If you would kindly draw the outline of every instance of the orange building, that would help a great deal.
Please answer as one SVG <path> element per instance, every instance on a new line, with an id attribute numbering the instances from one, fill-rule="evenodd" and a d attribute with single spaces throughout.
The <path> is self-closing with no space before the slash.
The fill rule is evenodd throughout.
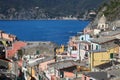
<path id="1" fill-rule="evenodd" d="M 16 36 L 11 34 L 8 34 L 3 31 L 0 31 L 0 38 L 8 40 L 13 42 L 14 41 L 16 40 Z"/>

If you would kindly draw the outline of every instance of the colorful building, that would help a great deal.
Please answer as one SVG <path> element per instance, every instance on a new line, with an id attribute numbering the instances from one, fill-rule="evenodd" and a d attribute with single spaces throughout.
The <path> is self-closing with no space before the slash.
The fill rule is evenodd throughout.
<path id="1" fill-rule="evenodd" d="M 65 50 L 65 49 L 64 45 L 61 45 L 60 47 L 56 49 L 56 53 L 58 54 L 62 54 Z"/>
<path id="2" fill-rule="evenodd" d="M 69 60 L 71 61 L 67 60 L 69 61 L 63 61 L 50 64 L 47 65 L 49 66 L 47 71 L 45 71 L 46 75 L 49 79 L 50 80 L 51 80 L 51 78 L 53 75 L 60 79 L 66 78 L 64 79 L 68 78 L 66 79 L 72 79 L 76 77 L 76 75 L 74 71 L 75 69 L 76 71 L 76 64 L 77 66 L 76 62 Z M 55 80 L 54 78 L 53 80 Z"/>
<path id="3" fill-rule="evenodd" d="M 9 41 L 13 41 L 12 42 L 18 39 L 17 38 L 15 35 L 14 35 L 3 32 L 5 31 L 0 31 L 0 37 L 1 39 L 5 39 Z"/>
<path id="4" fill-rule="evenodd" d="M 24 60 L 22 70 L 23 68 L 23 71 L 25 75 L 24 75 L 27 80 L 30 80 L 33 76 L 33 78 L 37 79 L 40 77 L 38 76 L 42 77 L 43 75 L 44 74 L 42 73 L 48 69 L 48 64 L 54 63 L 55 61 L 56 60 L 52 57 L 37 57 L 39 58 L 35 58 L 29 59 L 29 58 Z M 26 57 L 24 56 L 24 58 L 28 58 Z M 38 74 L 42 74 L 42 75 L 41 75 Z"/>
<path id="5" fill-rule="evenodd" d="M 93 50 L 97 50 L 101 49 L 101 46 L 100 45 L 96 43 L 92 43 L 91 40 L 92 39 L 89 34 L 83 34 L 79 36 L 76 36 L 72 37 L 69 41 L 68 47 L 68 51 L 73 58 L 74 56 L 77 60 L 80 59 L 81 59 L 81 61 L 87 58 L 89 54 L 89 52 L 88 51 L 92 49 Z"/>
<path id="6" fill-rule="evenodd" d="M 119 38 L 113 37 L 108 38 L 104 37 L 100 37 L 102 38 L 97 38 L 92 40 L 92 42 L 96 43 L 100 45 L 101 45 L 101 49 L 95 50 L 93 50 L 89 53 L 91 54 L 90 57 L 90 61 L 91 69 L 92 71 L 94 67 L 108 62 L 114 59 L 119 59 L 119 53 L 120 55 L 119 51 L 120 51 L 118 44 L 115 44 L 115 40 Z"/>
<path id="7" fill-rule="evenodd" d="M 96 50 L 90 52 L 90 65 L 91 71 L 93 71 L 95 66 L 97 66 L 107 62 L 111 60 L 110 59 L 109 54 L 105 51 L 107 50 L 101 50 L 95 51 Z"/>
<path id="8" fill-rule="evenodd" d="M 80 41 L 86 41 L 90 42 L 91 37 L 90 36 L 89 34 L 82 34 L 84 35 L 80 35 L 79 38 Z"/>

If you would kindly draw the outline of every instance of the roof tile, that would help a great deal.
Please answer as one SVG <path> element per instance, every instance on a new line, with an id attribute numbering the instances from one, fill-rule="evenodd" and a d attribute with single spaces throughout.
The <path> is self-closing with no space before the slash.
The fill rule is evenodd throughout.
<path id="1" fill-rule="evenodd" d="M 8 58 L 12 58 L 17 52 L 18 50 L 27 45 L 26 43 L 21 41 L 16 41 L 18 42 L 13 43 L 12 49 L 8 50 L 7 51 L 7 56 Z"/>

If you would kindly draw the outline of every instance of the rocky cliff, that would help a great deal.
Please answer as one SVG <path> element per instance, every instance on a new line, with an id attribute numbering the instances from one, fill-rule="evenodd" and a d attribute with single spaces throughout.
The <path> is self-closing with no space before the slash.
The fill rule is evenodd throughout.
<path id="1" fill-rule="evenodd" d="M 103 14 L 104 14 L 106 18 L 109 25 L 113 25 L 115 23 L 114 27 L 116 24 L 118 26 L 120 23 L 119 19 L 120 21 L 120 0 L 110 0 L 110 1 L 102 5 L 100 6 L 102 7 L 99 7 L 98 13 L 95 19 L 92 21 L 91 22 L 87 27 L 94 28 L 96 25 L 97 27 L 98 21 Z"/>

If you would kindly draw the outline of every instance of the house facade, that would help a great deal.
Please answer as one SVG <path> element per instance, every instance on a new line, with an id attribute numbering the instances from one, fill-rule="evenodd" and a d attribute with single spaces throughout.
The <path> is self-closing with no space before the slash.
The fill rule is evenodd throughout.
<path id="1" fill-rule="evenodd" d="M 69 44 L 68 49 L 68 51 L 72 57 L 75 57 L 78 61 L 78 59 L 82 61 L 83 60 L 84 60 L 89 57 L 89 50 L 97 50 L 101 49 L 101 46 L 99 44 L 92 42 L 91 41 L 92 38 L 91 38 L 89 34 L 83 34 L 81 35 L 76 37 L 72 37 L 70 40 L 68 46 Z"/>
<path id="2" fill-rule="evenodd" d="M 109 61 L 119 59 L 120 49 L 118 44 L 115 44 L 115 40 L 119 38 L 113 37 L 108 37 L 110 38 L 106 37 L 108 38 L 104 37 L 102 37 L 100 38 L 94 39 L 92 42 L 99 44 L 101 47 L 101 49 L 99 49 L 96 51 L 97 50 L 93 50 L 89 53 L 91 53 L 90 57 L 91 59 L 90 60 L 91 70 L 96 66 L 109 62 Z"/>
<path id="3" fill-rule="evenodd" d="M 5 39 L 6 39 L 13 42 L 14 41 L 16 40 L 16 36 L 11 34 L 5 33 L 4 31 L 0 31 L 0 38 Z"/>
<path id="4" fill-rule="evenodd" d="M 90 65 L 91 71 L 94 71 L 94 67 L 100 65 L 109 61 L 110 61 L 110 59 L 109 54 L 105 51 L 107 50 L 102 50 L 98 51 L 92 51 L 90 54 Z"/>

